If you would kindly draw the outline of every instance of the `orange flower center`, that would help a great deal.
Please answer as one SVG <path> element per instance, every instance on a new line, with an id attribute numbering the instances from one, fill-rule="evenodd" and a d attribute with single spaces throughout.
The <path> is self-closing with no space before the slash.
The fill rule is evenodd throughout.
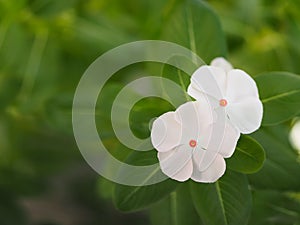
<path id="1" fill-rule="evenodd" d="M 197 145 L 197 141 L 192 139 L 193 140 L 190 140 L 189 144 L 191 147 L 195 147 Z"/>
<path id="2" fill-rule="evenodd" d="M 219 105 L 223 107 L 227 106 L 228 103 L 226 99 L 222 99 L 219 101 Z"/>

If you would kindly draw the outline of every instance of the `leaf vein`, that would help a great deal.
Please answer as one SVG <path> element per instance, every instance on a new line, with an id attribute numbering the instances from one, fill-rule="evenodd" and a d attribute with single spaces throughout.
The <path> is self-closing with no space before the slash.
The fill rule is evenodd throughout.
<path id="1" fill-rule="evenodd" d="M 219 198 L 222 211 L 222 214 L 224 218 L 225 224 L 227 225 L 228 223 L 226 215 L 225 207 L 224 206 L 224 202 L 220 187 L 219 182 L 218 180 L 216 183 L 216 189 L 218 197 Z"/>
<path id="2" fill-rule="evenodd" d="M 262 100 L 263 103 L 267 103 L 267 102 L 278 99 L 291 95 L 298 93 L 300 93 L 300 90 L 293 90 L 288 92 L 287 92 L 276 95 L 266 98 Z"/>

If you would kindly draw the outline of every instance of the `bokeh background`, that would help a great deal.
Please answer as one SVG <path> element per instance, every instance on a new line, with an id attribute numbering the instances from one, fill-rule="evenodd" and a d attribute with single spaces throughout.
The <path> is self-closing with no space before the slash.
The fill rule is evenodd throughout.
<path id="1" fill-rule="evenodd" d="M 165 24 L 175 6 L 184 0 L 110 0 L 0 0 L 0 225 L 51 225 L 150 224 L 147 212 L 124 214 L 116 210 L 111 201 L 112 184 L 93 171 L 82 158 L 76 144 L 72 133 L 71 112 L 73 95 L 80 78 L 89 65 L 99 56 L 106 51 L 121 44 L 137 40 L 152 39 L 160 39 Z M 232 64 L 243 69 L 253 75 L 267 71 L 286 70 L 300 75 L 300 0 L 251 0 L 247 1 L 231 0 L 209 0 L 208 2 L 219 16 L 226 36 L 229 53 L 228 57 Z M 111 149 L 119 147 L 106 134 L 106 143 Z M 110 105 L 103 99 L 102 111 L 106 113 Z M 124 83 L 124 75 L 121 80 L 114 76 L 112 83 Z M 103 115 L 100 120 L 109 120 Z"/>

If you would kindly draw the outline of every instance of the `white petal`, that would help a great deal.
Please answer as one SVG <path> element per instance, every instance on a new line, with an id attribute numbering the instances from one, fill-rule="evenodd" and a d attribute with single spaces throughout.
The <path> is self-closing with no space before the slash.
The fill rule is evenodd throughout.
<path id="1" fill-rule="evenodd" d="M 227 110 L 229 118 L 233 125 L 237 127 L 241 133 L 246 134 L 252 133 L 253 132 L 260 128 L 263 114 L 263 106 L 260 100 L 254 97 L 251 98 L 248 98 L 236 103 L 231 104 L 227 106 Z"/>
<path id="2" fill-rule="evenodd" d="M 201 66 L 200 68 L 195 71 L 191 78 L 191 83 L 189 87 L 188 88 L 188 94 L 197 100 L 198 96 L 197 92 L 204 93 L 213 97 L 218 100 L 222 98 L 222 96 L 224 96 L 226 88 L 226 72 L 222 69 L 217 67 L 211 66 Z"/>
<path id="3" fill-rule="evenodd" d="M 226 96 L 228 101 L 231 102 L 237 102 L 245 98 L 252 97 L 254 97 L 259 98 L 258 89 L 256 84 L 254 80 L 245 72 L 241 70 L 235 69 L 229 72 L 227 76 L 227 85 Z"/>
<path id="4" fill-rule="evenodd" d="M 213 110 L 207 102 L 208 101 L 195 101 L 193 102 L 188 102 L 180 106 L 176 111 L 176 118 L 181 125 L 182 123 L 182 129 L 181 134 L 182 134 L 180 143 L 188 145 L 189 141 L 192 140 L 197 140 L 198 142 L 199 137 L 201 137 L 203 133 L 208 132 L 208 127 L 210 127 L 213 122 L 214 111 Z"/>
<path id="5" fill-rule="evenodd" d="M 164 174 L 173 179 L 180 181 L 184 181 L 190 178 L 193 171 L 192 154 L 192 149 L 191 149 L 186 146 L 182 145 L 170 151 L 166 152 L 158 152 L 158 157 L 161 169 Z"/>
<path id="6" fill-rule="evenodd" d="M 222 146 L 228 143 L 223 143 L 224 136 L 226 131 L 226 124 L 228 120 L 226 112 L 225 107 L 219 107 L 213 111 L 217 114 L 216 118 L 217 119 L 213 121 L 215 122 L 203 132 L 201 132 L 201 136 L 205 137 L 205 140 L 201 140 L 200 143 L 203 144 L 201 147 L 200 151 L 195 151 L 193 156 L 195 161 L 197 162 L 199 172 L 200 171 L 205 171 L 213 162 L 217 154 L 219 154 L 219 151 L 223 151 Z M 233 145 L 232 142 L 236 141 L 231 139 L 227 141 Z"/>
<path id="7" fill-rule="evenodd" d="M 206 94 L 205 94 L 200 90 L 199 89 L 195 83 L 196 82 L 190 82 L 192 83 L 188 86 L 187 93 L 195 99 L 197 100 L 205 98 Z"/>
<path id="8" fill-rule="evenodd" d="M 225 158 L 227 158 L 231 157 L 235 150 L 237 143 L 238 140 L 240 136 L 240 134 L 239 130 L 231 124 L 232 123 L 228 120 L 226 123 L 224 133 L 224 135 L 220 146 L 219 153 L 220 154 Z"/>
<path id="9" fill-rule="evenodd" d="M 195 98 L 197 102 L 201 102 L 201 104 L 207 104 L 207 102 L 210 106 L 210 108 L 214 109 L 218 107 L 219 107 L 219 100 L 216 99 L 216 98 L 199 91 L 194 86 L 194 84 L 190 84 L 188 88 L 188 94 L 194 98 Z"/>
<path id="10" fill-rule="evenodd" d="M 197 168 L 199 168 L 195 165 L 194 164 L 193 171 L 191 178 L 192 179 L 195 181 L 200 182 L 211 183 L 215 182 L 225 173 L 226 167 L 225 161 L 222 156 L 218 154 L 212 164 L 204 171 L 200 172 Z"/>
<path id="11" fill-rule="evenodd" d="M 202 132 L 201 135 L 205 135 L 206 141 L 202 142 L 205 144 L 200 147 L 203 147 L 202 151 L 194 152 L 194 156 L 193 156 L 197 163 L 199 172 L 200 171 L 205 171 L 213 162 L 217 154 L 219 154 L 219 151 L 224 150 L 222 147 L 223 143 L 224 135 L 226 131 L 226 124 L 228 120 L 228 119 L 225 107 L 219 107 L 213 111 L 217 114 L 216 119 L 210 128 L 206 130 L 206 132 Z M 230 143 L 235 140 L 229 140 L 229 144 Z M 202 134 L 206 133 L 206 135 Z"/>
<path id="12" fill-rule="evenodd" d="M 233 69 L 232 65 L 225 59 L 222 57 L 218 57 L 213 60 L 212 61 L 210 65 L 213 66 L 221 68 L 227 72 L 228 72 Z"/>
<path id="13" fill-rule="evenodd" d="M 176 117 L 175 112 L 168 112 L 162 115 L 153 122 L 151 133 L 151 140 L 154 147 L 156 149 L 161 152 L 165 152 L 170 150 L 175 147 L 178 146 L 181 138 L 181 127 L 180 123 L 174 118 Z"/>
<path id="14" fill-rule="evenodd" d="M 228 118 L 224 118 L 224 123 L 218 122 L 214 125 L 217 125 L 209 128 L 211 129 L 207 131 L 213 135 L 204 137 L 208 140 L 204 141 L 204 148 L 196 149 L 193 153 L 193 157 L 194 161 L 197 166 L 197 170 L 202 172 L 207 170 L 211 165 L 215 159 L 216 155 L 221 155 L 222 157 L 227 158 L 231 157 L 235 150 L 240 134 L 239 130 L 234 126 L 231 123 Z"/>

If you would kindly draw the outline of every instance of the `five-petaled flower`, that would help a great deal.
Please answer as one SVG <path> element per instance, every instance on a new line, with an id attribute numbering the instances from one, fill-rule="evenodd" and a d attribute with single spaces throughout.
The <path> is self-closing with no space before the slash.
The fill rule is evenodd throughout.
<path id="1" fill-rule="evenodd" d="M 161 169 L 167 176 L 179 181 L 184 181 L 190 178 L 199 182 L 214 182 L 220 178 L 225 172 L 226 166 L 224 159 L 232 156 L 241 133 L 248 134 L 257 130 L 261 124 L 263 112 L 262 104 L 259 98 L 258 90 L 255 82 L 248 74 L 241 70 L 232 68 L 231 64 L 223 58 L 217 58 L 212 61 L 210 66 L 202 66 L 194 72 L 191 78 L 191 83 L 188 88 L 188 94 L 197 100 L 193 102 L 188 102 L 182 105 L 174 112 L 168 112 L 162 115 L 154 121 L 151 132 L 151 140 L 154 147 L 158 152 L 158 157 Z M 224 116 L 216 120 L 215 117 Z M 219 140 L 214 144 L 210 144 L 216 140 Z M 223 114 L 217 113 L 221 110 Z M 214 126 L 219 123 L 221 126 Z"/>
<path id="2" fill-rule="evenodd" d="M 236 129 L 236 135 L 240 135 L 238 133 L 248 134 L 257 130 L 261 124 L 263 112 L 263 108 L 255 81 L 245 72 L 239 69 L 233 69 L 230 63 L 223 58 L 217 58 L 212 61 L 210 66 L 203 66 L 195 71 L 191 78 L 191 83 L 188 88 L 188 94 L 197 100 L 205 98 L 209 98 L 211 104 L 213 104 L 215 108 L 220 107 L 225 107 L 226 114 L 228 119 L 228 126 L 233 125 Z"/>
<path id="3" fill-rule="evenodd" d="M 156 119 L 153 123 L 151 135 L 151 139 L 154 146 L 158 152 L 158 157 L 161 169 L 165 174 L 173 179 L 180 181 L 184 181 L 190 178 L 198 182 L 214 182 L 224 174 L 226 167 L 224 158 L 232 151 L 230 146 L 235 146 L 237 140 L 226 137 L 227 141 L 221 143 L 218 150 L 216 149 L 210 149 L 209 143 L 213 134 L 213 125 L 214 121 L 213 116 L 213 112 L 208 104 L 203 104 L 205 102 L 195 101 L 193 102 L 188 102 L 182 105 L 174 112 L 167 112 Z M 207 168 L 201 169 L 201 165 L 202 161 L 206 156 L 211 157 L 212 162 Z"/>

